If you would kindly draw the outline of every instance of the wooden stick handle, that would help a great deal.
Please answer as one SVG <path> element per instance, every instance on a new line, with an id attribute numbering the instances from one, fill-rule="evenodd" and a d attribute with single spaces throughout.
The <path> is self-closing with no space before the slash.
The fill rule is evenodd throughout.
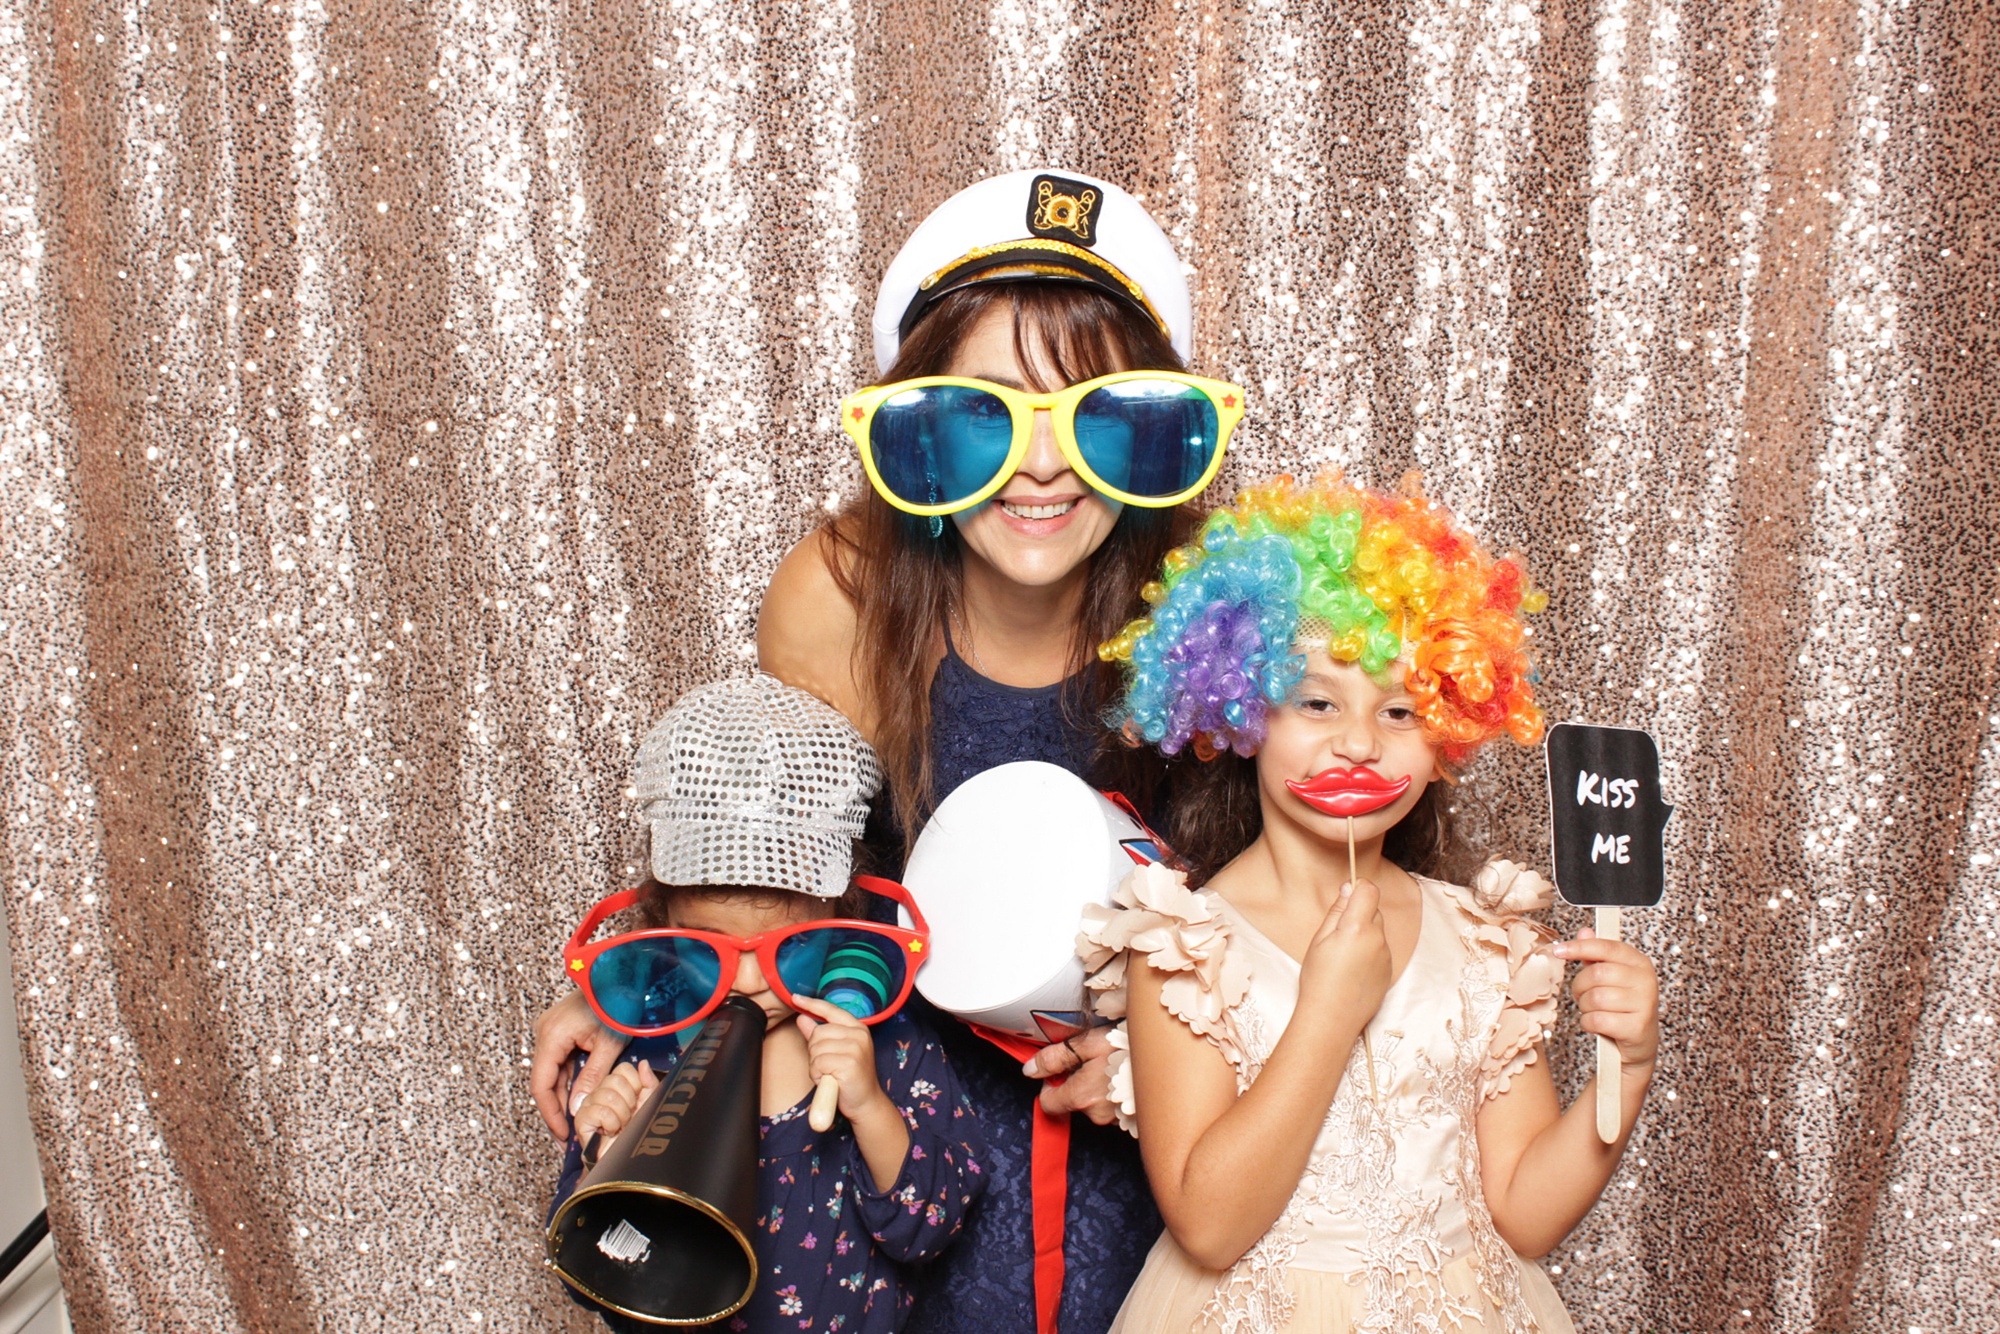
<path id="1" fill-rule="evenodd" d="M 1617 1142 L 1622 1116 L 1622 1087 L 1621 1060 L 1617 1044 L 1610 1038 L 1598 1035 L 1596 1045 L 1596 1125 L 1598 1136 L 1604 1144 Z M 1600 906 L 1595 909 L 1595 931 L 1598 938 L 1613 941 L 1620 940 L 1621 914 L 1618 906 Z"/>
<path id="2" fill-rule="evenodd" d="M 826 1074 L 819 1078 L 808 1115 L 809 1126 L 816 1132 L 824 1132 L 832 1127 L 837 1111 L 839 1091 L 839 1080 L 834 1074 Z"/>
<path id="3" fill-rule="evenodd" d="M 1375 1074 L 1375 1061 L 1370 1036 L 1364 1026 L 1362 1037 L 1370 1089 L 1371 1101 L 1379 1106 L 1381 1102 Z M 1349 859 L 1349 884 L 1351 892 L 1357 883 L 1354 823 L 1353 816 L 1348 816 L 1346 822 Z"/>

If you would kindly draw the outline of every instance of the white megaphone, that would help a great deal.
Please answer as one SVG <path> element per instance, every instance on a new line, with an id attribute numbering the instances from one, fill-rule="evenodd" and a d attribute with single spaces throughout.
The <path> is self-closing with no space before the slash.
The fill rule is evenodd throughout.
<path id="1" fill-rule="evenodd" d="M 1025 760 L 988 769 L 961 784 L 937 808 L 919 836 L 902 879 L 930 924 L 931 962 L 916 975 L 915 987 L 936 1007 L 966 1021 L 1041 1045 L 1060 1041 L 1092 1026 L 1076 944 L 1085 905 L 1111 903 L 1114 889 L 1136 865 L 1158 861 L 1161 848 L 1123 798 L 1109 797 L 1057 765 Z"/>

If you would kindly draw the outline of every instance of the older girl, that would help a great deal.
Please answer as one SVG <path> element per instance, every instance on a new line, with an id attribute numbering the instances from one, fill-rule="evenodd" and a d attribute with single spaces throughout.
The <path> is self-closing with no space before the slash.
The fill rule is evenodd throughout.
<path id="1" fill-rule="evenodd" d="M 1435 879 L 1451 849 L 1442 787 L 1482 743 L 1504 733 L 1525 744 L 1541 735 L 1523 644 L 1522 610 L 1540 604 L 1513 560 L 1497 560 L 1423 497 L 1364 491 L 1331 480 L 1303 489 L 1283 478 L 1210 517 L 1202 541 L 1174 553 L 1146 597 L 1155 609 L 1106 646 L 1132 669 L 1124 710 L 1130 733 L 1171 753 L 1192 746 L 1214 775 L 1202 797 L 1204 830 L 1183 841 L 1200 889 L 1162 867 L 1140 868 L 1119 892 L 1126 908 L 1088 926 L 1112 1012 L 1129 1007 L 1130 1062 L 1114 1072 L 1167 1225 L 1117 1325 L 1133 1332 L 1443 1329 L 1507 1332 L 1572 1328 L 1537 1258 L 1568 1233 L 1603 1191 L 1647 1094 L 1658 1042 L 1654 967 L 1631 945 L 1589 937 L 1548 947 L 1548 932 L 1514 914 L 1537 900 Z M 1618 1142 L 1597 1139 L 1594 1082 L 1564 1111 L 1543 1057 L 1562 974 L 1552 956 L 1584 963 L 1572 986 L 1585 1031 L 1613 1038 L 1623 1055 Z"/>

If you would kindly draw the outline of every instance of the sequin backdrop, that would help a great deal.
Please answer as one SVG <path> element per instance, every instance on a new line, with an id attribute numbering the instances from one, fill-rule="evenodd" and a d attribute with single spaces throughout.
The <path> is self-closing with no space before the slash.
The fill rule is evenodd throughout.
<path id="1" fill-rule="evenodd" d="M 1541 640 L 1552 715 L 1652 728 L 1676 813 L 1668 904 L 1627 918 L 1663 968 L 1668 1049 L 1652 1112 L 1604 1203 L 1554 1259 L 1582 1330 L 1963 1330 L 2000 1328 L 1994 993 L 2000 733 L 1991 711 L 2000 556 L 1993 511 L 1995 17 L 1976 0 L 1429 0 L 1232 4 L 441 0 L 389 3 L 0 0 L 0 642 L 4 642 L 4 870 L 21 1024 L 69 1301 L 79 1330 L 581 1330 L 537 1260 L 552 1153 L 523 1087 L 530 1018 L 560 993 L 559 940 L 623 860 L 626 766 L 642 726 L 684 686 L 748 666 L 760 589 L 782 552 L 858 479 L 830 406 L 871 372 L 864 326 L 874 280 L 908 226 L 953 189 L 984 172 L 1050 160 L 1107 174 L 1147 196 L 1197 272 L 1198 366 L 1256 388 L 1231 478 L 1335 464 L 1380 481 L 1417 466 L 1499 544 L 1520 546 L 1555 597 Z M 1496 759 L 1467 790 L 1495 849 L 1540 858 L 1543 812 L 1532 765 Z"/>

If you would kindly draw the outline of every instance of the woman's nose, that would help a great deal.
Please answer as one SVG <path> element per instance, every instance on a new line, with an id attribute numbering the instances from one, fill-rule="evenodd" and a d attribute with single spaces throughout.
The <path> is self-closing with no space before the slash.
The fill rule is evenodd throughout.
<path id="1" fill-rule="evenodd" d="M 1049 409 L 1035 410 L 1028 450 L 1018 471 L 1038 481 L 1047 482 L 1061 475 L 1069 466 L 1056 443 L 1053 428 L 1053 414 Z"/>

